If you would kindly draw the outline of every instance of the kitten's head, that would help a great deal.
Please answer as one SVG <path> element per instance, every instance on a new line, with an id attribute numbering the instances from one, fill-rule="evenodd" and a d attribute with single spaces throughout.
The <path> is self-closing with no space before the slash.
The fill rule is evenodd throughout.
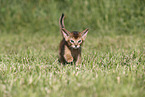
<path id="1" fill-rule="evenodd" d="M 77 49 L 81 47 L 81 45 L 85 39 L 87 35 L 88 31 L 88 29 L 83 30 L 85 31 L 79 32 L 75 31 L 71 32 L 68 31 L 64 28 L 62 28 L 61 31 L 63 35 L 63 37 L 64 37 L 66 42 L 67 42 L 69 46 L 75 49 Z"/>

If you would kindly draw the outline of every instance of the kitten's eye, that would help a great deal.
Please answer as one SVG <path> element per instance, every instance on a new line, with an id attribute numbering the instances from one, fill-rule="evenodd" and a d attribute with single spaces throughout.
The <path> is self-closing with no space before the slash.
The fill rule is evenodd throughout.
<path id="1" fill-rule="evenodd" d="M 71 39 L 70 42 L 74 43 L 73 39 L 72 41 Z"/>
<path id="2" fill-rule="evenodd" d="M 77 42 L 80 43 L 82 41 L 80 40 Z"/>

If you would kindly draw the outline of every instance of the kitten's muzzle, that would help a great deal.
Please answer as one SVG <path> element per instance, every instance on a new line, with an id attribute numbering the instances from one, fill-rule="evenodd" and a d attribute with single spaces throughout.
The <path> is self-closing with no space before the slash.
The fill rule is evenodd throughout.
<path id="1" fill-rule="evenodd" d="M 81 46 L 75 45 L 71 47 L 75 48 L 73 49 L 77 49 Z"/>

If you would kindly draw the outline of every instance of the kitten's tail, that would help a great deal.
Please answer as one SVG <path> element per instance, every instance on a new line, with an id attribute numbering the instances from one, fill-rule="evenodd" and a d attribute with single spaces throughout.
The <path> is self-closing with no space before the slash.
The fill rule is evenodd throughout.
<path id="1" fill-rule="evenodd" d="M 59 21 L 60 29 L 65 28 L 64 23 L 64 16 L 65 18 L 64 13 L 62 13 L 62 15 L 60 17 Z"/>

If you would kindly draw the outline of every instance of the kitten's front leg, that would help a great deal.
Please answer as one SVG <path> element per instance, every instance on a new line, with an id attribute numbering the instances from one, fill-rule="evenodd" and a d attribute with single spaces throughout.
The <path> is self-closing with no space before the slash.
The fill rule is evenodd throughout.
<path id="1" fill-rule="evenodd" d="M 73 56 L 72 58 L 71 54 L 65 54 L 64 56 L 65 60 L 69 63 L 73 62 Z"/>
<path id="2" fill-rule="evenodd" d="M 79 54 L 77 58 L 76 65 L 77 66 L 81 64 L 81 55 Z"/>
<path id="3" fill-rule="evenodd" d="M 65 50 L 64 55 L 65 60 L 69 63 L 73 62 L 73 58 L 71 54 L 71 51 L 67 48 L 69 47 L 65 46 Z"/>

